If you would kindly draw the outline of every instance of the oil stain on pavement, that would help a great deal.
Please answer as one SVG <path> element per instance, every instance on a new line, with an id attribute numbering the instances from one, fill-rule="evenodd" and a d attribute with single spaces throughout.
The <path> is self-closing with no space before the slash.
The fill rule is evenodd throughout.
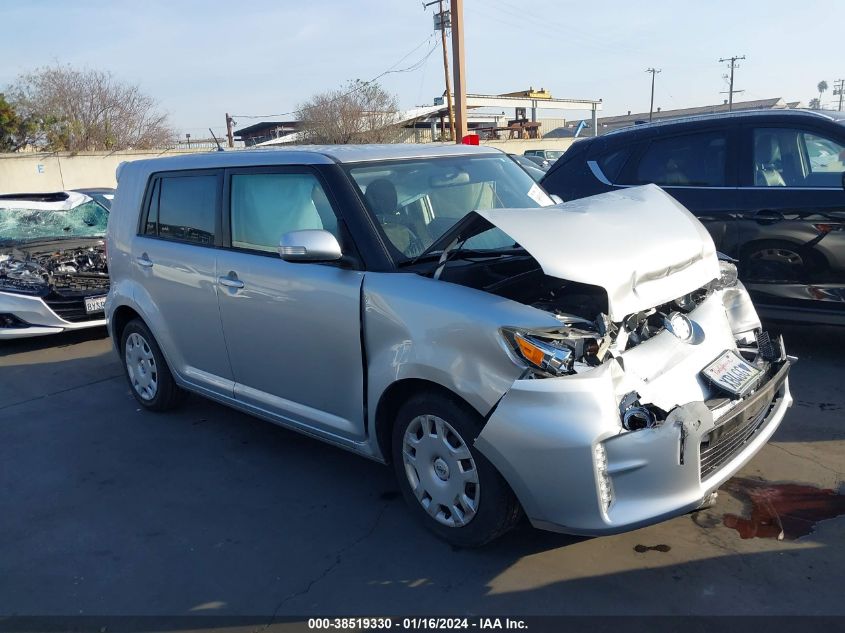
<path id="1" fill-rule="evenodd" d="M 845 496 L 831 489 L 825 489 L 814 486 L 789 483 L 776 483 L 744 478 L 732 478 L 722 488 L 750 507 L 750 516 L 746 517 L 733 514 L 724 514 L 723 521 L 724 526 L 736 530 L 742 539 L 759 538 L 771 538 L 779 540 L 794 540 L 811 533 L 818 522 L 845 514 Z"/>

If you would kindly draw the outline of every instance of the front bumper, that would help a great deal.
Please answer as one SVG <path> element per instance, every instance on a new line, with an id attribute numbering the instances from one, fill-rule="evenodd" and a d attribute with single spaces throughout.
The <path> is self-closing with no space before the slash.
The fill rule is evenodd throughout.
<path id="1" fill-rule="evenodd" d="M 710 305 L 699 312 L 701 325 L 711 324 L 704 342 L 694 346 L 681 343 L 665 332 L 624 354 L 621 363 L 615 359 L 585 373 L 565 377 L 516 381 L 491 414 L 475 445 L 493 463 L 514 491 L 535 527 L 574 534 L 597 535 L 627 531 L 694 510 L 762 448 L 781 422 L 792 401 L 788 383 L 789 361 L 772 362 L 761 385 L 743 400 L 715 408 L 713 391 L 697 373 L 723 350 L 733 348 L 733 336 L 723 317 Z M 620 425 L 619 396 L 633 388 L 670 414 L 654 428 L 626 432 Z M 609 482 L 612 495 L 609 505 L 601 500 L 600 481 Z M 596 446 L 604 447 L 606 470 L 596 456 Z M 687 404 L 666 406 L 665 399 Z"/>
<path id="2" fill-rule="evenodd" d="M 0 323 L 0 340 L 25 338 L 58 333 L 65 331 L 83 329 L 102 326 L 106 324 L 105 317 L 73 322 L 63 319 L 47 305 L 43 298 L 6 292 L 0 292 L 0 315 L 10 315 L 16 319 L 16 324 L 10 327 L 4 327 Z"/>

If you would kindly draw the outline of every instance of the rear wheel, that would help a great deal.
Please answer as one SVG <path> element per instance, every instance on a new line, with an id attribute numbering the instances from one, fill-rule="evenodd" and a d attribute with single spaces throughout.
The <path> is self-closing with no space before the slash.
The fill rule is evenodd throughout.
<path id="1" fill-rule="evenodd" d="M 488 460 L 472 446 L 482 427 L 481 417 L 461 401 L 435 393 L 417 394 L 401 407 L 393 429 L 392 446 L 393 463 L 400 488 L 413 513 L 435 534 L 452 544 L 464 547 L 478 547 L 494 539 L 514 526 L 520 515 L 519 504 L 509 486 Z"/>
<path id="2" fill-rule="evenodd" d="M 135 398 L 145 408 L 156 411 L 164 411 L 175 407 L 183 400 L 184 392 L 176 384 L 158 345 L 149 329 L 140 319 L 134 319 L 125 327 L 121 337 L 121 353 L 127 378 Z"/>

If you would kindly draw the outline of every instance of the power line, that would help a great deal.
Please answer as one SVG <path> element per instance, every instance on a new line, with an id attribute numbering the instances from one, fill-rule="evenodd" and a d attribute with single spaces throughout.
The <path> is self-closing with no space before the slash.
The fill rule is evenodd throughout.
<path id="1" fill-rule="evenodd" d="M 340 100 L 365 88 L 379 79 L 390 74 L 396 74 L 414 71 L 424 66 L 426 62 L 437 48 L 436 41 L 430 48 L 422 58 L 407 67 L 396 69 L 399 64 L 425 44 L 431 42 L 434 38 L 434 34 L 431 34 L 422 42 L 386 70 L 369 80 L 359 83 L 352 89 L 326 102 L 326 104 L 332 103 Z M 299 109 L 283 113 L 254 115 L 239 115 L 235 114 L 231 115 L 232 118 L 255 119 L 262 119 L 277 118 L 297 114 Z"/>
<path id="2" fill-rule="evenodd" d="M 734 93 L 744 92 L 744 90 L 734 90 L 734 70 L 739 66 L 735 63 L 739 60 L 744 60 L 746 59 L 744 55 L 740 56 L 733 56 L 729 58 L 720 58 L 718 62 L 722 63 L 730 61 L 729 69 L 730 67 L 729 91 L 726 92 L 729 94 L 729 110 L 732 110 L 733 98 Z M 724 90 L 721 94 L 725 94 Z"/>
<path id="3" fill-rule="evenodd" d="M 839 95 L 839 99 L 838 110 L 841 111 L 843 110 L 843 95 L 845 95 L 845 79 L 839 79 L 834 81 L 833 90 L 833 96 Z"/>

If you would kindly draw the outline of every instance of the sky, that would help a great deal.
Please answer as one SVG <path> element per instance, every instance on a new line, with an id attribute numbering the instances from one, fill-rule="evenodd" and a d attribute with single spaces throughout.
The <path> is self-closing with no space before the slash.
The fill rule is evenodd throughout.
<path id="1" fill-rule="evenodd" d="M 120 80 L 137 84 L 158 103 L 180 135 L 207 136 L 208 127 L 225 134 L 225 112 L 233 114 L 239 128 L 266 119 L 285 118 L 312 94 L 337 88 L 356 77 L 367 81 L 392 68 L 379 81 L 406 108 L 428 104 L 444 90 L 442 55 L 432 22 L 432 9 L 424 10 L 422 0 L 142 0 L 0 0 L 0 92 L 24 72 L 55 63 L 110 71 Z M 603 99 L 603 115 L 648 111 L 651 76 L 644 70 L 656 66 L 655 107 L 667 109 L 719 103 L 725 98 L 727 67 L 718 58 L 746 55 L 736 72 L 737 101 L 775 97 L 806 103 L 817 95 L 816 84 L 825 79 L 831 87 L 821 101 L 833 104 L 832 82 L 845 76 L 845 44 L 840 26 L 845 23 L 845 0 L 721 0 L 675 1 L 464 0 L 467 90 L 472 93 L 491 94 L 543 87 L 559 98 Z M 565 112 L 566 119 L 587 117 L 587 112 Z"/>

